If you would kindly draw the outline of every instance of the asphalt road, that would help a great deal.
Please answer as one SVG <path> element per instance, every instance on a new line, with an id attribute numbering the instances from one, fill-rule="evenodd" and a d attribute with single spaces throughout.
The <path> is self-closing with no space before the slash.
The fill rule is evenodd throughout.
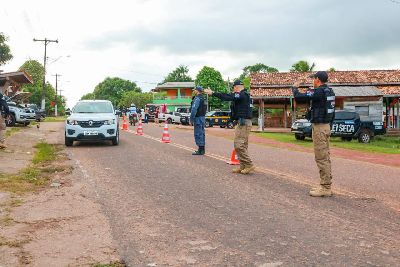
<path id="1" fill-rule="evenodd" d="M 137 136 L 132 132 L 121 132 L 121 142 L 119 146 L 104 144 L 76 144 L 71 148 L 66 149 L 86 179 L 89 187 L 93 189 L 93 197 L 102 204 L 104 212 L 109 219 L 113 235 L 123 260 L 130 266 L 353 266 L 398 266 L 400 261 L 400 213 L 394 207 L 398 200 L 398 188 L 379 187 L 365 192 L 366 186 L 357 191 L 357 182 L 349 178 L 337 182 L 337 194 L 330 198 L 313 198 L 308 196 L 309 184 L 317 183 L 312 155 L 273 148 L 251 145 L 251 152 L 260 171 L 248 176 L 230 173 L 231 167 L 224 162 L 232 148 L 232 141 L 207 134 L 207 151 L 210 156 L 192 157 L 189 146 L 193 147 L 192 131 L 172 129 L 172 144 L 163 144 L 156 139 L 162 136 L 162 128 L 145 124 L 145 136 Z M 355 174 L 363 163 L 343 162 Z M 381 174 L 377 179 L 395 181 L 390 170 L 389 175 Z M 375 179 L 370 175 L 366 181 L 373 183 Z M 388 196 L 394 196 L 394 202 L 387 202 Z M 372 170 L 381 166 L 370 166 Z M 290 167 L 280 167 L 285 163 Z"/>

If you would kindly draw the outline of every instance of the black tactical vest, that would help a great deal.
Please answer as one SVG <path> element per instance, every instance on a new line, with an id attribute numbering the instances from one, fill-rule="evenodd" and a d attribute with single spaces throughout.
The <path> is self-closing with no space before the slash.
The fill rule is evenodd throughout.
<path id="1" fill-rule="evenodd" d="M 253 105 L 252 100 L 248 92 L 244 90 L 243 90 L 239 93 L 242 94 L 246 96 L 241 99 L 236 100 L 232 102 L 231 106 L 232 116 L 231 114 L 232 119 L 237 120 L 240 118 L 249 119 L 253 118 L 252 117 L 252 107 Z"/>
<path id="2" fill-rule="evenodd" d="M 322 85 L 316 89 L 312 98 L 310 114 L 310 121 L 313 123 L 330 123 L 334 119 L 335 109 L 335 95 L 332 89 L 326 85 Z"/>
<path id="3" fill-rule="evenodd" d="M 207 112 L 207 104 L 205 100 L 203 95 L 201 94 L 198 96 L 196 96 L 200 98 L 200 102 L 199 107 L 196 114 L 196 117 L 204 117 Z"/>

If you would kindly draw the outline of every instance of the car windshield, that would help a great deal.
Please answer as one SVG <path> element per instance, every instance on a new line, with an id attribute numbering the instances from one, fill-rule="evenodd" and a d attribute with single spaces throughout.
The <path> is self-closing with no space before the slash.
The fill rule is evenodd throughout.
<path id="1" fill-rule="evenodd" d="M 107 102 L 80 102 L 76 104 L 76 105 L 73 109 L 73 113 L 113 113 L 113 109 L 111 103 Z"/>
<path id="2" fill-rule="evenodd" d="M 206 116 L 211 116 L 215 114 L 215 111 L 211 111 L 207 113 L 206 112 Z"/>

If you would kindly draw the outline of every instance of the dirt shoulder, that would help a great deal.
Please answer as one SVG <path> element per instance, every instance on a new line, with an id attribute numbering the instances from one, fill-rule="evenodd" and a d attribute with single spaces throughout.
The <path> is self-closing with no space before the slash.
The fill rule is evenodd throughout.
<path id="1" fill-rule="evenodd" d="M 0 192 L 0 266 L 92 266 L 96 264 L 106 264 L 118 262 L 120 258 L 116 250 L 107 218 L 103 215 L 100 205 L 94 201 L 93 190 L 87 185 L 83 174 L 62 150 L 62 123 L 42 123 L 40 129 L 34 127 L 26 128 L 11 135 L 7 140 L 8 150 L 0 152 L 0 178 L 19 177 L 25 168 L 39 173 L 42 183 L 33 182 L 35 186 L 32 193 L 24 193 Z M 56 160 L 51 163 L 32 165 L 32 160 L 36 152 L 35 145 L 40 142 L 44 142 L 57 148 Z M 6 188 L 7 184 L 3 183 L 2 188 Z"/>

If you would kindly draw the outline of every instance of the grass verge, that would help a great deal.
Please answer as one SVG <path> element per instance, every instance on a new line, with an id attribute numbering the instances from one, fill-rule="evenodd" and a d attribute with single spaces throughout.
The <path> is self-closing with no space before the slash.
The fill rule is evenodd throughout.
<path id="1" fill-rule="evenodd" d="M 400 137 L 376 136 L 371 142 L 366 144 L 360 143 L 356 140 L 352 140 L 351 142 L 346 141 L 342 141 L 340 137 L 331 137 L 331 146 L 341 148 L 360 151 L 364 152 L 375 153 L 396 154 L 400 154 Z M 312 140 L 309 138 L 303 141 L 295 139 L 294 135 L 289 133 L 256 133 L 256 135 L 264 138 L 271 139 L 275 141 L 294 144 L 305 147 L 311 148 L 313 147 Z"/>
<path id="2" fill-rule="evenodd" d="M 0 174 L 0 191 L 6 191 L 18 194 L 21 194 L 26 192 L 35 191 L 41 188 L 48 183 L 53 173 L 58 172 L 64 171 L 69 167 L 57 165 L 53 164 L 57 157 L 60 150 L 56 146 L 45 143 L 40 143 L 35 146 L 36 150 L 31 164 L 16 174 Z"/>
<path id="3" fill-rule="evenodd" d="M 44 120 L 44 122 L 63 122 L 65 121 L 67 117 L 65 116 L 60 116 L 56 117 L 46 117 Z"/>

